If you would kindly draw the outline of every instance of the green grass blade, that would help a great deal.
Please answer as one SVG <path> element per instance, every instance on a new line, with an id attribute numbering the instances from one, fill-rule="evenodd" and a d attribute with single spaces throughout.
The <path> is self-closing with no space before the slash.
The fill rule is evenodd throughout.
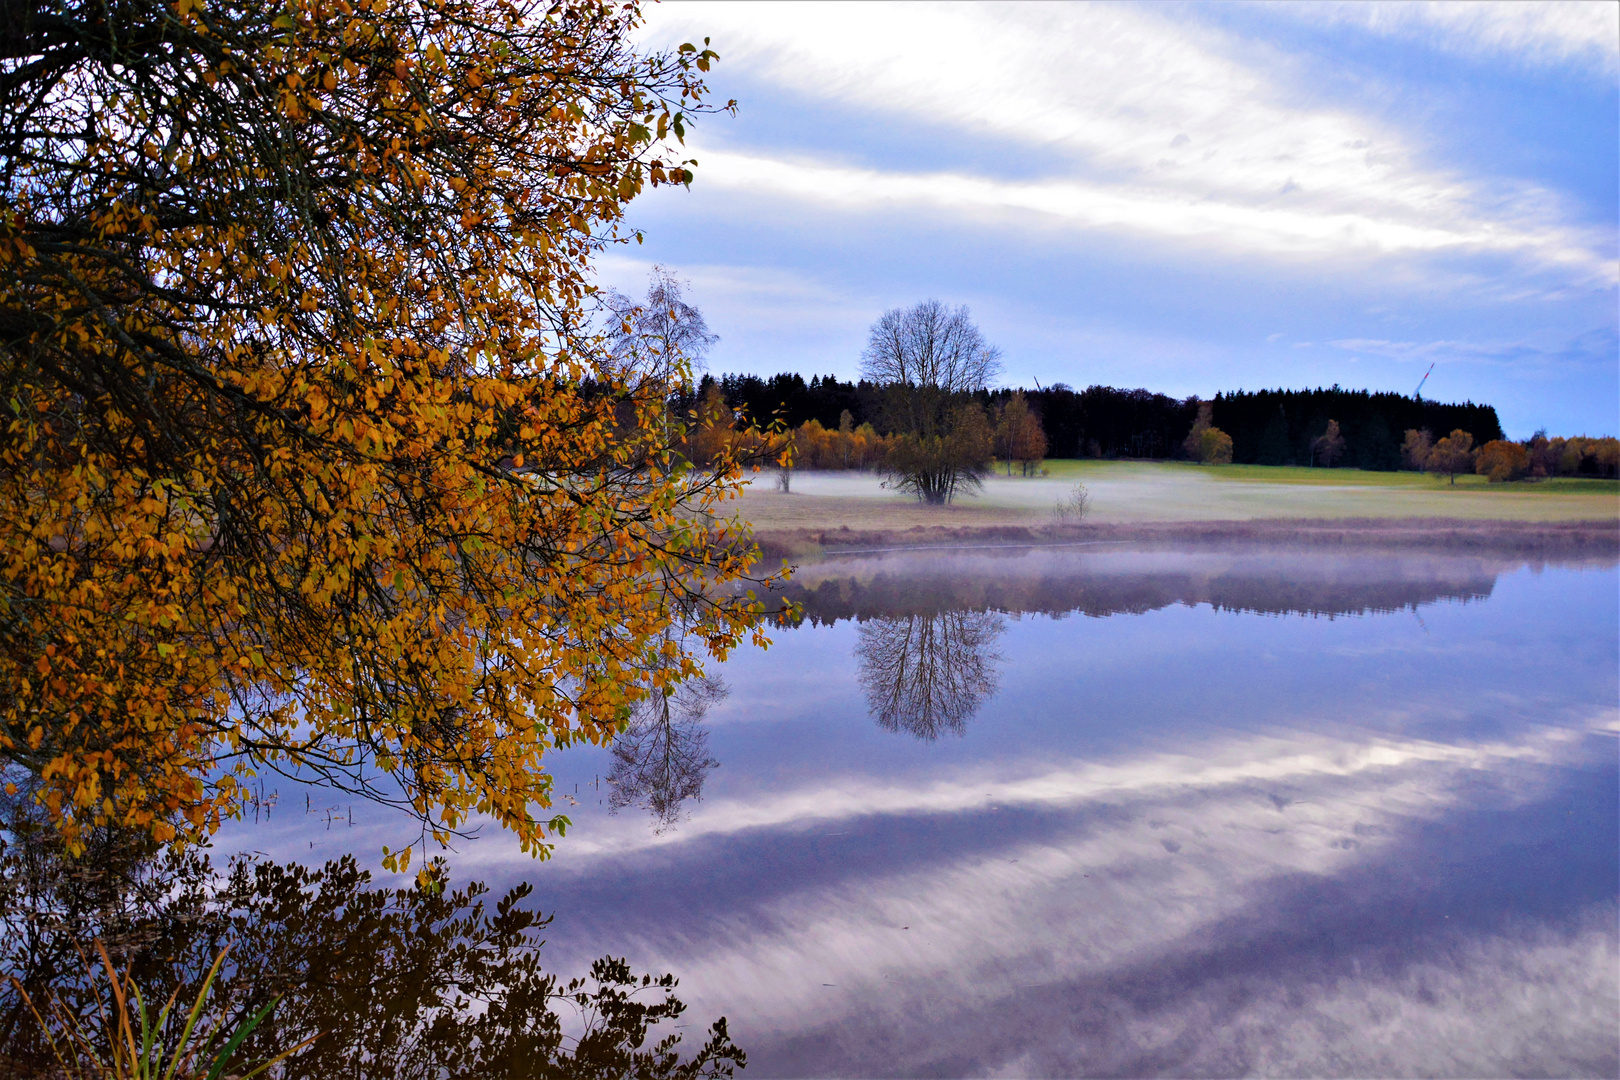
<path id="1" fill-rule="evenodd" d="M 221 1050 L 207 1076 L 207 1080 L 220 1080 L 224 1069 L 239 1047 L 259 1024 L 265 1019 L 281 999 L 279 994 L 239 1028 Z"/>

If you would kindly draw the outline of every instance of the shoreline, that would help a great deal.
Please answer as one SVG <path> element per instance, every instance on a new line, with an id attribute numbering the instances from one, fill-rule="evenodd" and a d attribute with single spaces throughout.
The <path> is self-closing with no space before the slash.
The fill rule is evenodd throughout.
<path id="1" fill-rule="evenodd" d="M 1326 519 L 1280 518 L 1273 519 L 1024 525 L 1004 523 L 915 525 L 892 528 L 852 528 L 847 525 L 818 528 L 757 528 L 753 535 L 765 559 L 813 558 L 904 551 L 944 551 L 1096 546 L 1119 544 L 1190 547 L 1254 544 L 1307 547 L 1338 546 L 1377 547 L 1526 555 L 1574 555 L 1620 557 L 1620 522 L 1612 519 L 1550 522 L 1445 518 L 1398 518 Z"/>

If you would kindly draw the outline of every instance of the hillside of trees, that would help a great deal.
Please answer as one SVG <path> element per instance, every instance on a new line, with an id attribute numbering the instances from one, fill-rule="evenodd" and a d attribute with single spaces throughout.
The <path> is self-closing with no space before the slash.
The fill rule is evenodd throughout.
<path id="1" fill-rule="evenodd" d="M 1224 393 L 1213 398 L 1213 424 L 1231 437 L 1235 463 L 1310 465 L 1313 445 L 1336 420 L 1345 443 L 1338 465 L 1381 470 L 1400 469 L 1402 436 L 1407 429 L 1426 429 L 1438 435 L 1458 429 L 1469 431 L 1480 445 L 1504 437 L 1494 407 L 1476 403 L 1447 404 L 1395 394 L 1333 388 Z M 1175 398 L 1146 390 L 1093 386 L 1081 391 L 1061 384 L 1022 392 L 1039 418 L 1051 457 L 1167 459 L 1186 457 L 1182 444 L 1197 418 L 1199 400 Z M 882 389 L 869 381 L 846 382 L 829 375 L 805 379 L 797 373 L 781 373 L 767 379 L 752 375 L 705 376 L 689 402 L 676 402 L 689 408 L 716 386 L 727 404 L 760 424 L 777 418 L 794 430 L 810 421 L 835 431 L 846 411 L 854 425 L 869 424 L 886 435 L 881 407 Z M 980 391 L 980 404 L 994 408 L 1007 404 L 1014 390 Z"/>

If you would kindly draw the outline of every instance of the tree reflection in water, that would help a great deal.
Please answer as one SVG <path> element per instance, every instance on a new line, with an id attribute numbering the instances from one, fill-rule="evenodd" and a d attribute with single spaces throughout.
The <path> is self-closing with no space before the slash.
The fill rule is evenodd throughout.
<path id="1" fill-rule="evenodd" d="M 607 778 L 612 787 L 609 802 L 614 811 L 630 806 L 641 806 L 652 814 L 660 831 L 675 823 L 686 800 L 700 798 L 707 773 L 720 764 L 708 754 L 708 733 L 701 723 L 708 709 L 729 695 L 729 688 L 716 676 L 703 676 L 681 683 L 670 696 L 655 695 L 638 703 L 626 730 L 615 737 L 610 747 L 613 759 Z"/>
<path id="2" fill-rule="evenodd" d="M 943 733 L 964 734 L 967 722 L 998 687 L 1000 654 L 993 648 L 1005 629 L 1005 618 L 996 612 L 960 610 L 867 620 L 860 625 L 857 651 L 859 678 L 872 713 L 884 729 L 905 732 L 926 740 L 935 740 Z"/>
<path id="3" fill-rule="evenodd" d="M 494 903 L 486 887 L 379 889 L 349 856 L 317 868 L 238 860 L 220 880 L 203 855 L 139 851 L 140 836 L 104 834 L 80 860 L 63 859 L 49 834 L 13 816 L 0 833 L 0 1073 L 27 1079 L 60 1075 L 35 1021 L 4 976 L 16 976 L 37 1002 L 53 995 L 92 1032 L 106 980 L 86 976 L 79 950 L 100 938 L 146 994 L 160 1002 L 178 985 L 180 1001 L 192 1001 L 210 962 L 226 942 L 233 948 L 210 998 L 229 1023 L 283 994 L 270 1019 L 252 1034 L 237 1061 L 263 1061 L 319 1032 L 316 1043 L 269 1074 L 286 1080 L 335 1077 L 368 1078 L 714 1077 L 731 1075 L 746 1062 L 720 1019 L 693 1057 L 681 1061 L 678 1035 L 659 1036 L 658 1024 L 682 1016 L 673 976 L 636 976 L 620 959 L 599 959 L 585 978 L 564 982 L 539 967 L 540 934 L 550 920 L 522 907 L 531 887 L 521 884 Z"/>

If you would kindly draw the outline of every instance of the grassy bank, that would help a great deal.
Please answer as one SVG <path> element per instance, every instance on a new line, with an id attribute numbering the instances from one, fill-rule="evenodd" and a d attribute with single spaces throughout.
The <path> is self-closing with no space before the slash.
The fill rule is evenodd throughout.
<path id="1" fill-rule="evenodd" d="M 803 473 L 794 475 L 791 494 L 775 491 L 772 474 L 760 474 L 738 506 L 770 548 L 784 552 L 874 542 L 966 542 L 976 535 L 1045 535 L 1058 526 L 1052 508 L 1077 483 L 1085 484 L 1093 500 L 1087 523 L 1097 528 L 1187 531 L 1218 524 L 1225 528 L 1241 523 L 1355 523 L 1354 529 L 1419 534 L 1436 529 L 1487 529 L 1496 524 L 1511 524 L 1520 537 L 1524 527 L 1588 521 L 1611 533 L 1620 519 L 1620 481 L 1575 479 L 1492 485 L 1475 476 L 1459 477 L 1456 484 L 1420 474 L 1257 466 L 1206 466 L 1166 462 L 1049 461 L 1045 478 L 990 476 L 980 494 L 946 507 L 925 507 L 883 486 L 880 477 L 867 474 Z"/>

